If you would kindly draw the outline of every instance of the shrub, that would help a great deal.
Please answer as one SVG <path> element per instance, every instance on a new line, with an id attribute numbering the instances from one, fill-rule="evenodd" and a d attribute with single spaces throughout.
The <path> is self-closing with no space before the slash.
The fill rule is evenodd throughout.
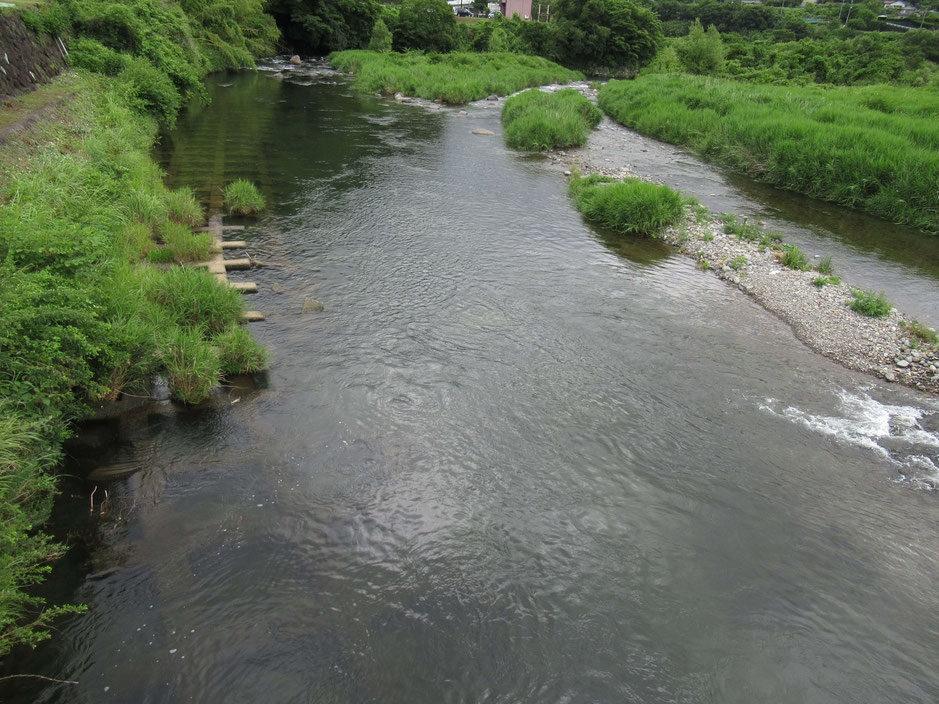
<path id="1" fill-rule="evenodd" d="M 170 391 L 174 398 L 186 404 L 198 403 L 206 399 L 214 386 L 218 384 L 221 377 L 218 351 L 213 347 L 205 343 L 202 329 L 195 329 L 176 331 L 164 344 L 162 358 L 167 371 Z"/>
<path id="2" fill-rule="evenodd" d="M 235 324 L 214 339 L 218 349 L 221 371 L 224 376 L 256 372 L 266 368 L 268 361 L 268 351 L 254 339 L 250 332 L 242 326 Z"/>
<path id="3" fill-rule="evenodd" d="M 394 48 L 398 51 L 413 49 L 431 52 L 449 52 L 457 47 L 458 37 L 456 18 L 452 9 L 444 0 L 404 0 L 401 4 L 400 12 L 393 39 Z"/>
<path id="4" fill-rule="evenodd" d="M 678 221 L 684 213 L 680 194 L 666 186 L 649 183 L 638 179 L 627 179 L 619 181 L 595 174 L 584 178 L 576 178 L 571 181 L 570 191 L 580 212 L 589 220 L 596 222 L 619 233 L 653 236 L 661 229 Z"/>
<path id="5" fill-rule="evenodd" d="M 574 89 L 564 89 L 551 94 L 535 89 L 531 89 L 507 99 L 502 111 L 502 120 L 505 127 L 505 142 L 512 149 L 536 151 L 561 147 L 580 146 L 586 142 L 589 131 L 600 123 L 603 115 L 594 104 Z"/>
<path id="6" fill-rule="evenodd" d="M 215 335 L 229 328 L 231 324 L 238 321 L 243 310 L 243 304 L 240 294 L 227 285 L 220 282 L 205 270 L 186 267 L 174 267 L 149 283 L 148 296 L 165 310 L 173 323 L 188 329 L 204 329 L 207 335 Z"/>
<path id="7" fill-rule="evenodd" d="M 781 260 L 782 264 L 788 268 L 804 271 L 809 268 L 807 259 L 805 254 L 798 246 L 791 244 L 784 245 Z"/>
<path id="8" fill-rule="evenodd" d="M 225 186 L 224 193 L 224 201 L 230 212 L 234 214 L 252 215 L 257 213 L 265 208 L 265 199 L 254 184 L 244 179 L 239 179 Z"/>
<path id="9" fill-rule="evenodd" d="M 557 41 L 562 61 L 567 65 L 635 71 L 653 59 L 662 42 L 661 25 L 654 11 L 648 7 L 625 0 L 560 0 L 553 9 L 552 16 L 557 19 Z"/>
<path id="10" fill-rule="evenodd" d="M 487 51 L 497 53 L 505 53 L 511 51 L 511 42 L 508 34 L 503 27 L 498 27 L 490 34 Z"/>
<path id="11" fill-rule="evenodd" d="M 687 36 L 675 42 L 674 47 L 684 69 L 690 73 L 712 75 L 719 74 L 723 68 L 725 52 L 721 37 L 714 25 L 710 25 L 705 33 L 700 19 L 696 19 Z"/>
<path id="12" fill-rule="evenodd" d="M 861 314 L 871 317 L 882 317 L 888 315 L 892 309 L 892 305 L 887 301 L 883 292 L 877 293 L 870 291 L 856 289 L 852 291 L 853 300 L 848 305 L 855 311 Z"/>
<path id="13" fill-rule="evenodd" d="M 372 32 L 368 48 L 373 51 L 380 53 L 386 53 L 392 51 L 392 34 L 383 20 L 380 17 L 375 23 Z"/>

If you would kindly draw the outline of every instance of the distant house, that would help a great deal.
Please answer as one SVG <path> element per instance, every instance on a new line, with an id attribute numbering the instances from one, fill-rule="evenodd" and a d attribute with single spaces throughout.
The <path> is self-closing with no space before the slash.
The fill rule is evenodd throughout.
<path id="1" fill-rule="evenodd" d="M 512 18 L 516 13 L 523 19 L 531 19 L 532 15 L 532 0 L 504 0 L 500 2 L 500 10 L 503 15 L 508 18 Z"/>

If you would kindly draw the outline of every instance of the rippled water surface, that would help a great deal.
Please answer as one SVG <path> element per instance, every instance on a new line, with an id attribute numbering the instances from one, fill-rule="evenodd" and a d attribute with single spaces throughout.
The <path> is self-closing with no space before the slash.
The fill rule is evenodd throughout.
<path id="1" fill-rule="evenodd" d="M 173 185 L 190 185 L 217 202 L 219 185 L 238 176 L 259 182 L 272 208 L 244 231 L 250 253 L 267 266 L 239 275 L 261 287 L 249 303 L 269 316 L 251 329 L 275 353 L 271 372 L 222 390 L 205 407 L 179 412 L 166 402 L 141 406 L 113 421 L 90 424 L 72 454 L 91 479 L 74 482 L 62 509 L 87 514 L 91 489 L 109 496 L 85 562 L 62 566 L 50 588 L 89 605 L 88 614 L 66 621 L 53 643 L 14 661 L 16 669 L 80 683 L 7 682 L 7 700 L 17 702 L 513 702 L 935 702 L 939 697 L 938 525 L 934 485 L 939 444 L 939 405 L 923 396 L 848 372 L 801 346 L 786 326 L 716 278 L 653 243 L 614 241 L 611 249 L 570 207 L 561 176 L 540 162 L 504 150 L 496 108 L 427 109 L 352 93 L 341 77 L 317 73 L 278 81 L 269 71 L 218 79 L 211 106 L 190 112 L 164 144 L 162 158 Z M 301 313 L 306 297 L 324 302 L 323 313 Z M 470 134 L 475 126 L 497 131 L 495 138 Z"/>

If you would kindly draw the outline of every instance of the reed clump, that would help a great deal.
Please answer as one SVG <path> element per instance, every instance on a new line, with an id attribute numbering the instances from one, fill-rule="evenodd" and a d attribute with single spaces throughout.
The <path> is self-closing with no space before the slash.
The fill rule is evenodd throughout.
<path id="1" fill-rule="evenodd" d="M 239 179 L 225 186 L 224 191 L 224 202 L 230 213 L 244 215 L 254 215 L 263 210 L 267 206 L 264 197 L 253 183 L 244 179 Z"/>
<path id="2" fill-rule="evenodd" d="M 684 75 L 646 75 L 631 81 L 609 82 L 598 94 L 599 106 L 617 122 L 659 139 L 689 147 L 775 185 L 873 213 L 879 217 L 939 233 L 939 142 L 939 93 L 895 86 L 829 88 L 757 85 L 721 79 Z"/>
<path id="3" fill-rule="evenodd" d="M 551 93 L 531 89 L 507 99 L 502 110 L 502 121 L 505 129 L 504 138 L 508 147 L 519 150 L 538 151 L 584 145 L 590 132 L 602 120 L 602 112 L 589 100 L 574 89 L 564 89 Z"/>
<path id="4" fill-rule="evenodd" d="M 573 177 L 570 186 L 570 192 L 579 211 L 589 220 L 621 234 L 638 235 L 655 237 L 662 229 L 679 221 L 683 215 L 683 204 L 680 194 L 667 186 L 655 184 L 630 177 L 621 181 L 602 175 L 593 174 L 586 177 Z"/>
<path id="5" fill-rule="evenodd" d="M 369 92 L 391 95 L 396 93 L 454 104 L 461 104 L 495 95 L 506 96 L 526 88 L 583 79 L 583 74 L 562 67 L 544 58 L 510 53 L 478 53 L 456 52 L 444 54 L 424 54 L 419 52 L 397 53 L 380 53 L 364 50 L 348 50 L 330 54 L 329 59 L 335 68 L 356 74 L 356 87 Z"/>

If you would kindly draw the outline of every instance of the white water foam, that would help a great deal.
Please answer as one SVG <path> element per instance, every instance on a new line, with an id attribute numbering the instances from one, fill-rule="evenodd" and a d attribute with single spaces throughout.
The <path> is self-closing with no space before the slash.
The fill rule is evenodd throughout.
<path id="1" fill-rule="evenodd" d="M 759 406 L 762 410 L 802 425 L 807 428 L 847 444 L 869 449 L 895 465 L 904 480 L 917 487 L 932 490 L 939 489 L 939 425 L 936 430 L 924 428 L 924 421 L 938 415 L 939 409 L 932 410 L 913 406 L 892 405 L 879 402 L 866 394 L 856 395 L 840 388 L 836 393 L 839 399 L 839 415 L 814 414 L 792 406 L 785 406 L 776 399 L 768 398 Z"/>

